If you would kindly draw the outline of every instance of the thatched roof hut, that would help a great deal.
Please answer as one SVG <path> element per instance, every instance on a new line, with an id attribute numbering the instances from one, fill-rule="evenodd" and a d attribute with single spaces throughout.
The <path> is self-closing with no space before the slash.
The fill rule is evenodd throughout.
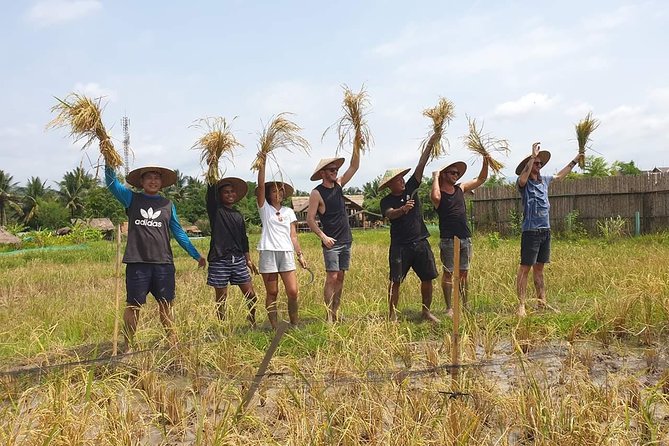
<path id="1" fill-rule="evenodd" d="M 21 243 L 21 239 L 5 230 L 3 227 L 0 227 L 0 245 L 14 245 L 19 246 Z"/>

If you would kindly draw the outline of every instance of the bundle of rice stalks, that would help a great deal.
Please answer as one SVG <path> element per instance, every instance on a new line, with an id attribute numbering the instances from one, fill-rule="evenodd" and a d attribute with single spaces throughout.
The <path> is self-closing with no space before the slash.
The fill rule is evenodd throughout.
<path id="1" fill-rule="evenodd" d="M 83 149 L 88 148 L 95 140 L 99 140 L 100 151 L 107 165 L 115 169 L 123 164 L 122 158 L 115 149 L 101 119 L 101 98 L 91 99 L 83 95 L 72 93 L 63 100 L 56 98 L 59 103 L 52 107 L 51 111 L 57 113 L 56 117 L 48 123 L 47 128 L 70 127 L 70 136 L 74 137 L 75 141 L 85 140 Z"/>
<path id="2" fill-rule="evenodd" d="M 480 155 L 488 161 L 490 169 L 495 173 L 499 173 L 504 166 L 503 164 L 492 157 L 491 152 L 502 152 L 508 155 L 509 152 L 508 141 L 503 139 L 496 139 L 489 135 L 482 133 L 483 127 L 482 123 L 478 129 L 476 124 L 476 120 L 467 116 L 469 130 L 469 134 L 464 137 L 466 147 L 473 152 Z"/>
<path id="3" fill-rule="evenodd" d="M 421 152 L 427 144 L 432 143 L 430 159 L 434 159 L 446 153 L 448 145 L 448 141 L 444 137 L 445 126 L 454 118 L 454 104 L 445 98 L 441 97 L 438 103 L 435 107 L 423 110 L 423 115 L 431 119 L 433 123 L 431 132 L 421 145 Z"/>
<path id="4" fill-rule="evenodd" d="M 585 157 L 584 155 L 586 146 L 590 139 L 591 133 L 599 126 L 600 122 L 592 117 L 592 113 L 590 111 L 586 117 L 577 124 L 575 126 L 579 149 L 579 166 L 582 170 L 585 166 Z"/>
<path id="5" fill-rule="evenodd" d="M 353 148 L 352 155 L 357 155 L 368 150 L 373 142 L 372 137 L 366 119 L 366 110 L 369 106 L 369 100 L 368 95 L 363 86 L 358 93 L 352 92 L 348 86 L 344 85 L 344 98 L 342 106 L 344 115 L 331 126 L 327 128 L 323 134 L 323 138 L 331 127 L 336 125 L 339 142 L 337 148 L 337 152 L 343 149 L 345 142 L 352 144 Z"/>
<path id="6" fill-rule="evenodd" d="M 294 147 L 302 150 L 306 153 L 309 153 L 310 146 L 307 140 L 299 135 L 299 131 L 303 129 L 287 118 L 291 113 L 284 112 L 277 115 L 263 130 L 260 136 L 258 152 L 256 158 L 252 164 L 251 169 L 257 172 L 261 167 L 267 158 L 275 149 L 283 147 L 289 151 Z"/>
<path id="7" fill-rule="evenodd" d="M 242 147 L 231 131 L 230 127 L 224 118 L 220 117 L 206 117 L 198 120 L 191 126 L 205 131 L 205 134 L 194 143 L 192 149 L 201 151 L 200 161 L 203 166 L 207 165 L 207 171 L 205 177 L 208 184 L 213 185 L 222 177 L 222 173 L 219 167 L 221 157 L 233 163 L 233 152 L 236 147 Z"/>

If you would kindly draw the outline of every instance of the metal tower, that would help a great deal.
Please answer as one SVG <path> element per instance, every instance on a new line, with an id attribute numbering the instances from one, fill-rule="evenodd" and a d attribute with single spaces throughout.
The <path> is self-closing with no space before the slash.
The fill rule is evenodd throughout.
<path id="1" fill-rule="evenodd" d="M 126 115 L 122 119 L 122 126 L 124 138 L 123 141 L 124 150 L 124 154 L 125 176 L 127 177 L 129 170 L 129 156 L 130 146 L 129 123 L 129 119 Z"/>

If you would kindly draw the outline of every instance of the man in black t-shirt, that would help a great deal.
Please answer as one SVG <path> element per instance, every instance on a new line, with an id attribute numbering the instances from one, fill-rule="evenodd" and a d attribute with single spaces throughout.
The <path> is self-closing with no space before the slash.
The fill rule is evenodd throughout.
<path id="1" fill-rule="evenodd" d="M 415 170 L 409 181 L 405 183 L 404 176 L 410 169 L 393 169 L 387 170 L 379 184 L 379 190 L 386 187 L 390 188 L 390 193 L 382 199 L 380 204 L 382 215 L 390 220 L 391 226 L 390 232 L 391 240 L 389 251 L 390 280 L 389 295 L 389 320 L 397 320 L 396 312 L 399 299 L 399 287 L 411 267 L 421 280 L 422 314 L 423 319 L 435 323 L 440 322 L 430 311 L 432 299 L 433 281 L 438 275 L 433 254 L 428 241 L 429 233 L 423 219 L 421 205 L 417 193 L 435 138 L 431 138 L 425 146 Z"/>
<path id="2" fill-rule="evenodd" d="M 488 174 L 488 160 L 484 158 L 481 170 L 477 178 L 460 184 L 456 184 L 467 169 L 467 165 L 461 161 L 452 163 L 440 170 L 433 172 L 433 182 L 431 194 L 431 200 L 439 217 L 440 239 L 440 256 L 443 268 L 443 273 L 441 285 L 445 300 L 448 316 L 452 318 L 453 314 L 451 299 L 452 289 L 452 279 L 454 264 L 454 237 L 458 237 L 460 241 L 460 262 L 459 266 L 460 290 L 464 307 L 467 303 L 467 274 L 472 253 L 471 236 L 467 221 L 464 193 L 475 189 L 486 181 Z"/>

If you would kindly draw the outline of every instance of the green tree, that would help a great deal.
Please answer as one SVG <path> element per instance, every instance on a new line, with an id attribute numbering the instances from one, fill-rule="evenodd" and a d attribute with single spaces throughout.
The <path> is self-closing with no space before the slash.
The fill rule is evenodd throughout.
<path id="1" fill-rule="evenodd" d="M 39 199 L 46 197 L 50 190 L 46 185 L 46 181 L 41 181 L 40 177 L 30 177 L 24 190 L 24 204 L 23 209 L 24 219 L 24 223 L 34 227 L 32 224 L 35 217 L 39 211 Z"/>
<path id="2" fill-rule="evenodd" d="M 10 208 L 16 211 L 20 215 L 24 214 L 20 205 L 21 201 L 18 192 L 18 183 L 13 181 L 13 177 L 2 170 L 0 170 L 0 226 L 6 226 L 8 222 L 7 213 L 7 209 Z"/>
<path id="3" fill-rule="evenodd" d="M 183 198 L 177 209 L 180 217 L 181 218 L 189 222 L 193 223 L 199 220 L 207 220 L 206 204 L 205 200 L 206 194 L 206 187 L 203 181 L 189 176 L 187 179 L 187 183 L 183 190 Z"/>
<path id="4" fill-rule="evenodd" d="M 85 172 L 83 168 L 78 167 L 71 171 L 66 172 L 63 178 L 59 184 L 60 188 L 59 193 L 61 200 L 70 213 L 71 218 L 82 217 L 84 209 L 84 201 L 86 194 L 89 190 L 97 185 L 97 181 L 89 174 Z"/>
<path id="5" fill-rule="evenodd" d="M 585 166 L 583 175 L 587 177 L 605 177 L 610 176 L 611 170 L 606 161 L 603 157 L 587 156 L 585 162 Z"/>
<path id="6" fill-rule="evenodd" d="M 118 224 L 126 220 L 127 216 L 122 205 L 112 194 L 107 187 L 97 186 L 89 189 L 83 201 L 84 213 L 85 218 L 109 218 L 114 224 Z"/>
<path id="7" fill-rule="evenodd" d="M 507 180 L 506 177 L 500 174 L 493 173 L 492 176 L 491 174 L 483 185 L 483 187 L 489 187 L 506 186 L 512 184 L 512 183 Z"/>
<path id="8" fill-rule="evenodd" d="M 35 215 L 34 220 L 36 227 L 41 228 L 57 229 L 68 225 L 70 213 L 68 209 L 60 202 L 56 200 L 39 198 L 37 201 L 38 210 Z"/>
<path id="9" fill-rule="evenodd" d="M 176 180 L 174 184 L 164 189 L 163 190 L 163 195 L 178 205 L 186 198 L 186 187 L 188 183 L 188 178 L 177 169 L 175 169 L 176 176 Z"/>
<path id="10" fill-rule="evenodd" d="M 612 171 L 618 174 L 623 175 L 639 175 L 642 171 L 635 165 L 634 160 L 626 163 L 621 161 L 615 161 L 612 165 Z"/>

